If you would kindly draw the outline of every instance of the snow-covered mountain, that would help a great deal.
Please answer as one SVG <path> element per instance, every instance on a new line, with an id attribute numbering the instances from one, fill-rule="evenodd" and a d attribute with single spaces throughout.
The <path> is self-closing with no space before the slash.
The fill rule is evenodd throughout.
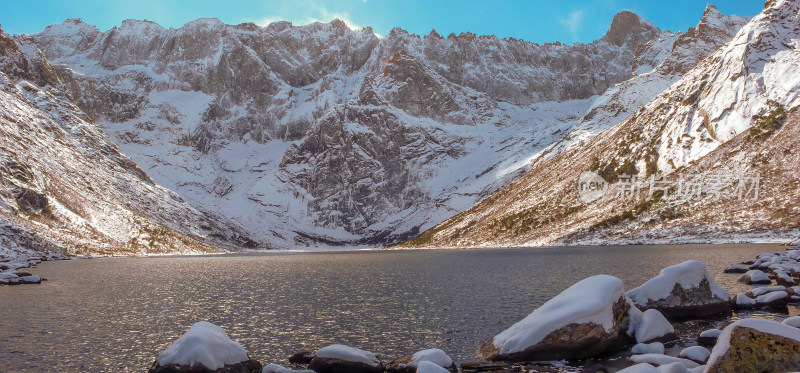
<path id="1" fill-rule="evenodd" d="M 662 35 L 656 27 L 632 13 L 624 11 L 616 16 L 606 36 L 590 44 L 544 44 L 463 33 L 443 38 L 434 31 L 422 38 L 397 28 L 381 39 L 368 28 L 352 31 L 341 21 L 297 27 L 281 21 L 262 28 L 252 24 L 226 25 L 215 19 L 200 19 L 177 29 L 166 29 L 151 22 L 127 20 L 119 27 L 103 32 L 74 18 L 47 28 L 41 33 L 15 37 L 21 45 L 39 47 L 52 62 L 76 104 L 158 183 L 174 191 L 193 205 L 234 221 L 261 245 L 282 247 L 349 244 L 380 245 L 408 238 L 475 203 L 522 174 L 538 152 L 564 137 L 598 97 L 610 87 L 631 77 L 638 46 Z"/>
<path id="2" fill-rule="evenodd" d="M 50 251 L 76 253 L 148 253 L 216 251 L 216 247 L 238 247 L 252 244 L 238 227 L 190 206 L 177 194 L 158 185 L 111 141 L 101 128 L 91 122 L 66 94 L 58 74 L 39 49 L 31 45 L 20 47 L 11 37 L 0 30 L 0 176 L 0 246 L 5 251 Z"/>
<path id="3" fill-rule="evenodd" d="M 368 28 L 352 31 L 340 20 L 297 27 L 283 21 L 260 27 L 253 24 L 227 25 L 215 19 L 201 19 L 171 30 L 148 21 L 129 20 L 105 33 L 74 18 L 36 34 L 15 36 L 12 40 L 26 50 L 40 50 L 60 85 L 47 84 L 73 104 L 86 122 L 97 123 L 153 182 L 174 192 L 203 215 L 218 216 L 220 224 L 234 226 L 232 237 L 262 247 L 357 245 L 381 246 L 413 237 L 504 187 L 535 165 L 581 145 L 626 117 L 675 82 L 697 62 L 727 42 L 747 20 L 736 16 L 724 16 L 710 5 L 697 26 L 686 32 L 664 32 L 627 10 L 616 15 L 606 35 L 591 44 L 539 44 L 467 33 L 443 37 L 434 31 L 423 37 L 395 29 L 381 39 Z"/>
<path id="4" fill-rule="evenodd" d="M 635 99 L 619 109 L 632 112 L 631 116 L 588 141 L 562 146 L 565 150 L 548 160 L 540 162 L 527 174 L 470 209 L 444 222 L 407 244 L 411 246 L 480 246 L 582 243 L 709 241 L 727 241 L 766 238 L 792 240 L 800 229 L 798 198 L 798 144 L 800 93 L 800 0 L 767 1 L 765 10 L 742 27 L 729 42 L 702 60 L 665 90 L 639 108 Z M 642 64 L 656 67 L 651 72 L 666 77 L 692 64 L 683 62 L 699 57 L 682 38 L 695 38 L 694 44 L 705 50 L 713 49 L 714 40 L 724 39 L 724 28 L 714 27 L 730 23 L 707 9 L 704 23 L 682 36 L 663 36 L 675 40 L 669 56 L 654 58 L 659 64 Z M 595 199 L 581 199 L 578 181 L 584 171 L 594 171 L 611 185 Z M 625 183 L 618 178 L 626 174 L 640 177 L 641 183 Z M 638 55 L 660 56 L 644 46 Z M 617 86 L 623 91 L 630 81 Z M 658 38 L 648 46 L 664 42 Z"/>

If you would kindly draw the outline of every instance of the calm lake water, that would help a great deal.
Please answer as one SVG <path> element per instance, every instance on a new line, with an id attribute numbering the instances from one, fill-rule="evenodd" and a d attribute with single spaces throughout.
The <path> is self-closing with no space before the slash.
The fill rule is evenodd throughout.
<path id="1" fill-rule="evenodd" d="M 756 257 L 759 253 L 785 250 L 778 245 L 676 245 L 447 251 L 443 250 L 315 253 L 277 253 L 233 256 L 93 259 L 42 263 L 34 272 L 51 280 L 40 285 L 0 286 L 0 371 L 57 371 L 61 372 L 146 371 L 159 353 L 195 322 L 205 320 L 221 326 L 262 363 L 286 363 L 286 356 L 301 350 L 313 350 L 331 343 L 342 343 L 374 351 L 388 360 L 428 348 L 440 347 L 458 362 L 475 361 L 474 350 L 482 343 L 519 320 L 565 288 L 586 277 L 604 273 L 622 278 L 628 290 L 657 275 L 661 268 L 690 259 L 703 261 L 723 288 L 740 293 L 751 287 L 736 283 L 738 276 L 721 273 L 728 265 Z M 710 327 L 713 323 L 702 321 L 694 329 Z"/>

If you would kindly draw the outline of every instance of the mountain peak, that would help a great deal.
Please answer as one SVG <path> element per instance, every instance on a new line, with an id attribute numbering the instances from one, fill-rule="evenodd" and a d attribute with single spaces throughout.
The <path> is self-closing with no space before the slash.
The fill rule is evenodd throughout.
<path id="1" fill-rule="evenodd" d="M 609 28 L 605 36 L 612 43 L 618 46 L 622 45 L 629 40 L 637 44 L 660 32 L 660 30 L 649 22 L 641 18 L 633 12 L 627 10 L 623 10 L 615 15 Z"/>

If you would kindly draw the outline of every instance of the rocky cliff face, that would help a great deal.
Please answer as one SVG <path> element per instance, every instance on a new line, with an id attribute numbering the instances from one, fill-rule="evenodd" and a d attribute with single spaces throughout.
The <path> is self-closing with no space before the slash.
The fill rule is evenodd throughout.
<path id="1" fill-rule="evenodd" d="M 783 0 L 769 3 L 766 9 L 737 32 L 733 38 L 644 105 L 637 108 L 623 106 L 621 110 L 633 110 L 630 117 L 582 144 L 570 146 L 552 159 L 540 163 L 524 176 L 467 211 L 448 220 L 405 244 L 411 246 L 483 246 L 549 244 L 556 243 L 673 242 L 677 240 L 726 241 L 762 235 L 795 234 L 799 223 L 796 212 L 797 174 L 796 139 L 800 85 L 800 50 L 800 1 Z M 673 48 L 653 70 L 657 74 L 672 74 L 685 69 L 687 59 L 696 58 L 691 45 L 703 46 L 725 37 L 716 26 L 730 24 L 709 8 L 699 26 L 682 35 L 667 35 L 672 41 Z M 607 182 L 607 189 L 592 198 L 581 199 L 578 183 L 583 171 L 592 171 Z M 641 47 L 639 57 L 659 55 L 648 49 L 653 45 Z"/>
<path id="2" fill-rule="evenodd" d="M 297 27 L 281 21 L 262 28 L 253 24 L 227 25 L 215 19 L 201 19 L 170 30 L 151 22 L 129 20 L 105 33 L 74 18 L 36 34 L 15 36 L 12 41 L 25 50 L 39 51 L 49 74 L 18 77 L 41 86 L 56 78 L 57 89 L 86 123 L 97 123 L 142 170 L 141 174 L 171 190 L 194 207 L 218 216 L 231 227 L 228 241 L 253 239 L 258 247 L 359 245 L 380 246 L 410 238 L 482 200 L 528 171 L 559 154 L 576 151 L 597 135 L 630 115 L 684 75 L 691 67 L 729 40 L 747 20 L 737 16 L 724 16 L 709 6 L 697 27 L 685 32 L 664 32 L 629 11 L 616 15 L 605 36 L 589 44 L 539 44 L 467 33 L 443 37 L 434 31 L 423 37 L 395 29 L 380 39 L 368 28 L 352 31 L 341 21 Z"/>
<path id="3" fill-rule="evenodd" d="M 523 173 L 537 154 L 566 135 L 597 97 L 610 87 L 631 77 L 638 47 L 663 35 L 656 27 L 632 13 L 624 11 L 615 17 L 606 36 L 590 44 L 544 44 L 465 33 L 443 37 L 434 32 L 422 37 L 395 28 L 384 38 L 377 38 L 370 29 L 351 30 L 341 21 L 297 27 L 281 21 L 262 28 L 252 24 L 226 25 L 214 19 L 200 19 L 177 29 L 167 29 L 148 21 L 126 21 L 105 33 L 74 18 L 36 34 L 16 36 L 18 44 L 43 50 L 73 102 L 85 113 L 87 119 L 100 124 L 116 143 L 158 183 L 174 191 L 191 204 L 232 220 L 262 245 L 285 247 L 313 245 L 383 245 L 410 237 L 484 198 Z"/>
<path id="4" fill-rule="evenodd" d="M 244 233 L 234 225 L 219 220 L 190 206 L 180 196 L 158 185 L 133 161 L 121 153 L 100 127 L 87 121 L 87 117 L 64 93 L 65 89 L 59 75 L 40 50 L 31 45 L 20 46 L 11 37 L 0 31 L 0 133 L 0 230 L 0 243 L 5 249 L 68 252 L 138 253 L 191 252 L 215 250 L 210 245 L 222 247 L 245 247 L 249 242 Z"/>

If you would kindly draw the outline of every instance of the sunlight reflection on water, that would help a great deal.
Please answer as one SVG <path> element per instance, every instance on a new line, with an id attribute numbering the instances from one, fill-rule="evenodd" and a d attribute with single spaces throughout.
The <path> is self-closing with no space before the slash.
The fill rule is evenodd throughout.
<path id="1" fill-rule="evenodd" d="M 405 251 L 317 253 L 277 253 L 235 256 L 98 259 L 43 263 L 34 271 L 51 280 L 39 286 L 0 286 L 3 314 L 0 318 L 0 359 L 9 371 L 142 371 L 194 322 L 205 320 L 221 326 L 259 361 L 285 363 L 287 355 L 305 349 L 311 350 L 336 342 L 371 350 L 391 359 L 432 347 L 442 348 L 459 362 L 474 360 L 475 348 L 572 284 L 588 276 L 605 273 L 621 277 L 629 290 L 656 275 L 662 267 L 690 259 L 703 260 L 723 287 L 738 293 L 750 287 L 735 282 L 738 276 L 721 273 L 730 264 L 749 259 L 761 252 L 783 250 L 777 245 L 686 245 L 682 246 L 651 246 L 455 251 Z"/>

